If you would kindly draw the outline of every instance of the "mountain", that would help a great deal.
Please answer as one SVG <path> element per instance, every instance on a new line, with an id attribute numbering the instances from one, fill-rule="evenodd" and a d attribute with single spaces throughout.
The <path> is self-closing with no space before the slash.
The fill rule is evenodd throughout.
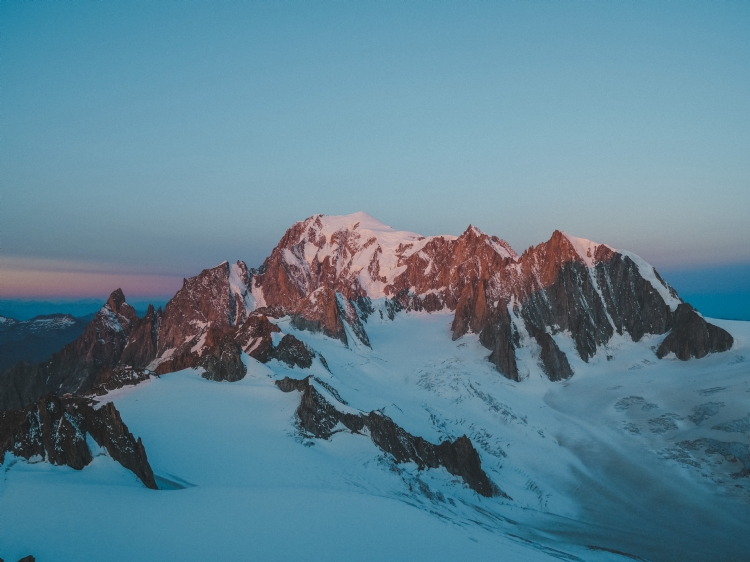
<path id="1" fill-rule="evenodd" d="M 673 290 L 651 266 L 633 254 L 555 231 L 550 240 L 518 254 L 504 241 L 470 226 L 462 235 L 425 237 L 409 232 L 395 231 L 365 213 L 336 217 L 316 215 L 292 226 L 256 272 L 242 262 L 221 264 L 187 280 L 161 313 L 150 309 L 139 319 L 120 290 L 114 292 L 81 337 L 41 366 L 18 365 L 0 377 L 3 409 L 22 407 L 47 393 L 90 392 L 95 386 L 112 387 L 120 380 L 137 382 L 148 372 L 162 374 L 206 363 L 211 371 L 227 369 L 241 376 L 241 350 L 254 357 L 268 359 L 273 325 L 269 318 L 290 317 L 294 328 L 323 333 L 350 345 L 370 345 L 365 325 L 370 314 L 392 317 L 399 312 L 453 311 L 452 338 L 456 340 L 468 333 L 476 333 L 500 374 L 519 382 L 526 373 L 517 356 L 520 349 L 528 350 L 551 380 L 564 380 L 574 375 L 568 355 L 558 347 L 554 335 L 567 332 L 573 339 L 577 356 L 587 362 L 617 334 L 639 341 L 647 334 L 670 334 L 656 351 L 659 359 L 671 353 L 684 360 L 730 349 L 733 341 L 729 332 L 708 323 Z"/>
<path id="2" fill-rule="evenodd" d="M 13 364 L 23 360 L 31 363 L 35 363 L 47 360 L 52 354 L 80 336 L 86 326 L 94 316 L 92 315 L 77 318 L 68 314 L 51 314 L 37 316 L 28 320 L 22 321 L 11 318 L 0 316 L 0 372 L 4 371 Z"/>
<path id="3" fill-rule="evenodd" d="M 164 520 L 178 521 L 191 496 L 218 522 L 218 490 L 227 486 L 238 493 L 237 500 L 224 497 L 240 517 L 249 517 L 248 504 L 270 513 L 280 500 L 294 506 L 280 521 L 321 520 L 320 536 L 336 541 L 330 530 L 342 524 L 342 512 L 329 505 L 307 514 L 296 492 L 322 506 L 328 489 L 369 513 L 366 524 L 348 531 L 369 545 L 376 533 L 400 533 L 383 525 L 401 509 L 372 510 L 355 498 L 384 498 L 416 507 L 427 532 L 420 544 L 426 557 L 441 540 L 431 517 L 450 522 L 461 532 L 444 530 L 465 551 L 489 560 L 497 547 L 519 559 L 616 560 L 626 556 L 670 560 L 721 558 L 745 551 L 741 537 L 720 542 L 746 515 L 750 454 L 742 393 L 750 330 L 742 323 L 708 321 L 681 299 L 651 266 L 634 254 L 555 231 L 549 240 L 518 254 L 504 241 L 470 226 L 459 236 L 423 236 L 391 229 L 363 212 L 340 217 L 316 215 L 292 226 L 258 269 L 226 261 L 187 280 L 164 308 L 138 316 L 118 288 L 78 338 L 42 364 L 19 363 L 0 376 L 0 447 L 8 458 L 64 464 L 95 476 L 110 456 L 149 488 L 195 490 L 153 506 Z M 120 448 L 106 448 L 98 416 L 106 404 L 105 418 L 122 438 Z M 65 426 L 74 455 L 54 454 L 55 423 Z M 273 543 L 282 551 L 318 540 L 298 530 L 299 538 Z M 157 542 L 188 557 L 200 555 L 161 535 Z M 144 516 L 135 500 L 124 511 L 130 521 Z M 717 487 L 730 480 L 737 486 L 708 502 Z M 82 513 L 100 497 L 92 490 L 76 513 Z M 233 535 L 222 548 L 224 558 L 241 539 Z M 264 533 L 276 533 L 270 520 L 255 522 Z M 466 530 L 477 533 L 479 548 L 468 543 Z M 257 495 L 266 486 L 275 491 L 268 497 Z M 61 543 L 82 545 L 65 534 Z M 708 532 L 700 522 L 718 521 Z M 32 520 L 40 510 L 23 510 Z M 696 542 L 701 531 L 709 547 Z M 52 484 L 45 493 L 59 497 Z M 379 552 L 393 556 L 385 543 Z"/>

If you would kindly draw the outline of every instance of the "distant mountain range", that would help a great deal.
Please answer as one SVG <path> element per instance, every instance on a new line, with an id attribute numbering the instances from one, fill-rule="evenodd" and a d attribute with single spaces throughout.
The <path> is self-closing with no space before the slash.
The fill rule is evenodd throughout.
<path id="1" fill-rule="evenodd" d="M 0 371 L 4 371 L 12 365 L 20 361 L 25 361 L 31 363 L 37 363 L 45 361 L 64 346 L 79 337 L 85 328 L 96 314 L 91 314 L 78 318 L 68 314 L 52 314 L 37 316 L 31 319 L 22 321 L 0 315 Z"/>

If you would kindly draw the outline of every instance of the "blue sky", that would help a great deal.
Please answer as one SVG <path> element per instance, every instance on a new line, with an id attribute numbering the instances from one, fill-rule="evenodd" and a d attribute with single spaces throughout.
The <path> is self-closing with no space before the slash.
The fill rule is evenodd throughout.
<path id="1" fill-rule="evenodd" d="M 364 210 L 394 227 L 429 234 L 459 234 L 471 223 L 510 242 L 518 251 L 549 238 L 554 228 L 636 252 L 666 272 L 720 271 L 721 266 L 750 272 L 750 65 L 750 2 L 370 3 L 111 2 L 1 3 L 0 15 L 0 298 L 98 296 L 110 285 L 122 285 L 128 294 L 149 296 L 174 292 L 183 278 L 227 259 L 258 265 L 290 225 L 314 213 L 341 214 Z M 749 274 L 738 277 L 734 291 L 750 286 Z"/>

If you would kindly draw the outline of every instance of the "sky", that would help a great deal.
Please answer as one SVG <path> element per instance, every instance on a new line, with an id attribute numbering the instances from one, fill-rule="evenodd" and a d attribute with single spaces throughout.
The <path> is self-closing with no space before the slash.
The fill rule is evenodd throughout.
<path id="1" fill-rule="evenodd" d="M 42 300 L 100 298 L 120 286 L 129 298 L 168 298 L 186 278 L 228 259 L 259 266 L 290 225 L 315 213 L 344 214 L 363 210 L 395 228 L 425 234 L 460 234 L 470 224 L 507 240 L 518 251 L 547 240 L 555 229 L 635 252 L 686 287 L 704 287 L 695 293 L 750 294 L 750 3 L 746 2 L 320 2 L 32 2 L 0 1 L 0 299 Z"/>

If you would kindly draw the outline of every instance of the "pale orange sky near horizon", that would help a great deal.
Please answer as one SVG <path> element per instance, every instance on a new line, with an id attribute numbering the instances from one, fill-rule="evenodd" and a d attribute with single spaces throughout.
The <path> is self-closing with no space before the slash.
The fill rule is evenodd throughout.
<path id="1" fill-rule="evenodd" d="M 170 297 L 181 287 L 183 278 L 175 276 L 114 274 L 60 271 L 56 272 L 34 272 L 14 270 L 1 270 L 0 275 L 0 299 L 82 299 L 98 297 L 105 297 L 117 288 L 121 288 L 127 297 Z"/>

